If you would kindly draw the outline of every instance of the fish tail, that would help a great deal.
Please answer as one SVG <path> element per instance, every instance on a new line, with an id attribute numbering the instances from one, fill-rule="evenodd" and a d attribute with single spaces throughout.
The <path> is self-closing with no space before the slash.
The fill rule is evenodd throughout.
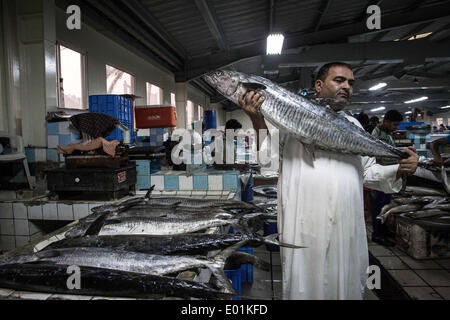
<path id="1" fill-rule="evenodd" d="M 270 271 L 270 263 L 269 263 L 258 257 L 254 255 L 244 252 L 235 252 L 231 257 L 231 264 L 228 261 L 226 269 L 227 268 L 231 265 L 231 270 L 232 269 L 238 269 L 242 265 L 246 264 L 250 264 L 257 268 L 262 270 L 265 271 Z"/>
<path id="2" fill-rule="evenodd" d="M 213 259 L 213 263 L 209 265 L 210 270 L 216 278 L 220 286 L 224 290 L 228 293 L 237 294 L 235 290 L 230 281 L 226 275 L 223 269 L 225 265 L 227 259 L 238 249 L 244 245 L 249 241 L 247 240 L 243 240 L 233 245 L 218 253 Z"/>
<path id="3" fill-rule="evenodd" d="M 272 234 L 263 238 L 263 242 L 266 244 L 273 245 L 275 245 L 288 248 L 297 249 L 303 248 L 307 248 L 308 247 L 294 245 L 285 243 L 280 243 L 276 238 L 280 235 L 278 234 Z"/>

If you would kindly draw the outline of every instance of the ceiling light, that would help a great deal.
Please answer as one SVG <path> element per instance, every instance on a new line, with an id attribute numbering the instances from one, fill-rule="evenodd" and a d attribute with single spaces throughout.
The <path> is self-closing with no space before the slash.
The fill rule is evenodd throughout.
<path id="1" fill-rule="evenodd" d="M 449 109 L 450 107 L 450 105 L 446 106 L 440 108 L 442 109 Z"/>
<path id="2" fill-rule="evenodd" d="M 403 102 L 407 104 L 418 102 L 423 101 L 428 99 L 428 97 L 421 97 L 419 98 L 407 101 Z"/>
<path id="3" fill-rule="evenodd" d="M 384 110 L 387 108 L 383 107 L 379 107 L 379 108 L 372 109 L 371 112 L 375 112 Z"/>
<path id="4" fill-rule="evenodd" d="M 388 83 L 380 83 L 370 88 L 369 91 L 373 91 L 378 90 L 388 85 L 386 84 Z"/>
<path id="5" fill-rule="evenodd" d="M 267 39 L 267 55 L 270 55 L 281 54 L 282 49 L 284 40 L 284 36 L 281 34 L 270 34 Z"/>
<path id="6" fill-rule="evenodd" d="M 408 111 L 406 112 L 404 113 L 406 114 L 412 114 L 412 111 Z"/>

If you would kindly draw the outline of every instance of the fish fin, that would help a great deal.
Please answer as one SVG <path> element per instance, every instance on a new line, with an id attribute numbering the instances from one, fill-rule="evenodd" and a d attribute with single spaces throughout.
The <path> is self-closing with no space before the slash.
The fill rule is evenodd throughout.
<path id="1" fill-rule="evenodd" d="M 220 290 L 226 293 L 237 294 L 237 293 L 223 269 L 217 268 L 212 268 L 210 269 L 212 273 L 216 278 L 222 289 Z"/>
<path id="2" fill-rule="evenodd" d="M 86 231 L 85 234 L 86 235 L 98 235 L 98 234 L 105 223 L 106 220 L 109 215 L 108 214 L 104 214 L 96 219 L 89 227 Z"/>
<path id="3" fill-rule="evenodd" d="M 309 154 L 314 162 L 315 160 L 315 147 L 311 144 L 304 144 L 304 149 L 306 150 L 307 154 Z"/>
<path id="4" fill-rule="evenodd" d="M 263 242 L 266 244 L 272 245 L 276 245 L 282 247 L 290 248 L 295 249 L 307 248 L 308 247 L 294 245 L 280 242 L 276 238 L 280 235 L 278 234 L 272 234 L 263 238 Z"/>
<path id="5" fill-rule="evenodd" d="M 150 196 L 156 185 L 153 185 L 148 191 L 145 196 L 144 199 L 148 200 L 149 198 L 150 200 Z"/>
<path id="6" fill-rule="evenodd" d="M 259 269 L 265 271 L 270 271 L 270 263 L 269 263 L 258 257 L 254 255 L 244 252 L 234 252 L 229 258 L 226 263 L 225 268 L 226 270 L 233 269 L 237 269 L 241 267 L 242 265 L 246 264 L 250 264 Z"/>
<path id="7" fill-rule="evenodd" d="M 46 251 L 37 252 L 36 255 L 39 259 L 52 258 L 60 256 L 60 252 L 56 250 L 44 250 Z"/>
<path id="8" fill-rule="evenodd" d="M 238 249 L 244 245 L 249 241 L 247 240 L 243 240 L 231 246 L 220 252 L 212 258 L 213 262 L 208 265 L 210 270 L 214 274 L 218 281 L 227 292 L 236 293 L 232 285 L 223 270 L 227 259 Z"/>

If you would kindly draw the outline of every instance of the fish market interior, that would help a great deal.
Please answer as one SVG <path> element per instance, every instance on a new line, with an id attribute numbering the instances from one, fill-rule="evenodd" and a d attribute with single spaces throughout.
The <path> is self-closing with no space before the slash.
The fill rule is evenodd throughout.
<path id="1" fill-rule="evenodd" d="M 450 2 L 443 0 L 304 0 L 300 1 L 278 0 L 116 0 L 0 0 L 0 300 L 338 300 L 450 300 L 450 60 Z"/>

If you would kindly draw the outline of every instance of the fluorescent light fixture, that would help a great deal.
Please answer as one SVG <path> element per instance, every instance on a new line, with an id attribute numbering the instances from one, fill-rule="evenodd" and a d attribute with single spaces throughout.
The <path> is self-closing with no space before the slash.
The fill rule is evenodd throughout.
<path id="1" fill-rule="evenodd" d="M 270 34 L 267 39 L 267 55 L 270 55 L 281 54 L 282 49 L 284 40 L 284 36 L 281 34 Z"/>
<path id="2" fill-rule="evenodd" d="M 450 107 L 450 105 L 446 106 L 440 108 L 442 109 L 449 109 Z"/>
<path id="3" fill-rule="evenodd" d="M 387 108 L 383 107 L 379 107 L 379 108 L 372 109 L 371 112 L 375 112 L 384 110 Z"/>
<path id="4" fill-rule="evenodd" d="M 387 86 L 387 83 L 380 83 L 370 88 L 369 91 L 375 91 Z"/>
<path id="5" fill-rule="evenodd" d="M 406 114 L 412 114 L 412 111 L 408 111 L 406 112 L 404 113 Z"/>
<path id="6" fill-rule="evenodd" d="M 407 101 L 403 102 L 407 104 L 418 102 L 423 101 L 428 99 L 428 97 L 424 97 L 426 96 L 415 99 Z"/>

